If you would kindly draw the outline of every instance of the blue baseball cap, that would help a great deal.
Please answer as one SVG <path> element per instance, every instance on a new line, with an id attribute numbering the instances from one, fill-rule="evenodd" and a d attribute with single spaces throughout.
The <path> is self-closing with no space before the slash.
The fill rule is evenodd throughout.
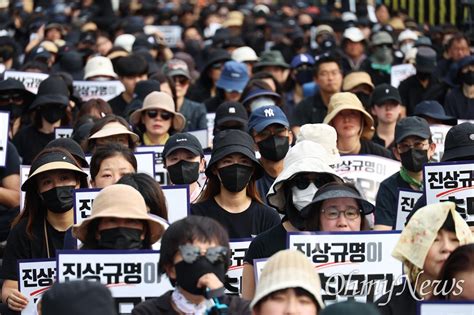
<path id="1" fill-rule="evenodd" d="M 268 126 L 272 124 L 280 124 L 289 129 L 289 122 L 284 112 L 277 106 L 271 105 L 273 106 L 263 106 L 258 108 L 252 112 L 249 118 L 249 122 L 248 127 L 250 133 L 253 129 L 258 133 L 260 132 Z"/>
<path id="2" fill-rule="evenodd" d="M 234 61 L 227 61 L 224 65 L 221 75 L 219 79 L 216 84 L 217 87 L 229 91 L 237 91 L 241 93 L 244 89 L 249 79 L 246 65 L 242 63 Z"/>
<path id="3" fill-rule="evenodd" d="M 297 54 L 292 60 L 290 64 L 290 65 L 292 69 L 295 69 L 304 64 L 312 65 L 316 64 L 315 63 L 314 57 L 308 54 Z"/>

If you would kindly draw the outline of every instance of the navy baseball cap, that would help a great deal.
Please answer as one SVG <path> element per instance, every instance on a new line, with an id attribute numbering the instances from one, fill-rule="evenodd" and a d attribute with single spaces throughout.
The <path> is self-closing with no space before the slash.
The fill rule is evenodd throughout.
<path id="1" fill-rule="evenodd" d="M 221 88 L 227 91 L 237 91 L 241 93 L 244 89 L 249 79 L 246 65 L 242 63 L 234 61 L 227 61 L 224 65 L 221 75 L 219 79 L 216 84 L 217 88 Z"/>
<path id="2" fill-rule="evenodd" d="M 284 112 L 277 106 L 271 105 L 273 106 L 263 106 L 258 108 L 252 112 L 249 118 L 249 122 L 248 127 L 250 133 L 253 129 L 258 133 L 260 132 L 268 126 L 272 124 L 280 124 L 288 128 L 290 124 Z"/>
<path id="3" fill-rule="evenodd" d="M 396 125 L 395 130 L 395 143 L 399 144 L 406 138 L 410 136 L 417 136 L 423 139 L 428 139 L 431 137 L 431 133 L 429 125 L 427 121 L 423 118 L 416 116 L 412 116 L 401 119 Z"/>
<path id="4" fill-rule="evenodd" d="M 447 125 L 451 125 L 452 126 L 457 125 L 457 118 L 453 116 L 447 116 L 443 107 L 440 103 L 435 100 L 426 100 L 416 105 L 413 115 L 425 118 L 426 117 L 438 120 Z"/>
<path id="5" fill-rule="evenodd" d="M 316 64 L 315 63 L 314 57 L 308 54 L 297 54 L 292 60 L 290 64 L 291 69 L 295 69 L 304 64 L 312 65 Z"/>

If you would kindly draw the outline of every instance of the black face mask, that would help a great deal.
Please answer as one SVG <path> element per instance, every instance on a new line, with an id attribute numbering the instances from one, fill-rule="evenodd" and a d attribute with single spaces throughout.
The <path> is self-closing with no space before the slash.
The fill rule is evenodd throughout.
<path id="1" fill-rule="evenodd" d="M 171 180 L 173 184 L 190 184 L 197 181 L 199 177 L 199 162 L 191 162 L 182 160 L 177 163 L 173 165 L 166 167 L 168 172 Z"/>
<path id="2" fill-rule="evenodd" d="M 176 277 L 176 282 L 178 286 L 190 293 L 196 295 L 200 295 L 205 296 L 206 288 L 197 288 L 197 283 L 200 277 L 208 273 L 214 273 L 222 283 L 224 283 L 226 271 L 225 266 L 223 262 L 218 262 L 213 264 L 207 260 L 204 256 L 200 256 L 191 264 L 184 261 L 179 262 L 175 265 Z"/>
<path id="3" fill-rule="evenodd" d="M 432 76 L 431 75 L 430 73 L 419 72 L 421 73 L 417 73 L 416 76 L 419 80 L 423 80 L 423 81 L 428 79 Z"/>
<path id="4" fill-rule="evenodd" d="M 107 229 L 100 232 L 100 238 L 98 241 L 98 245 L 100 249 L 114 249 L 118 250 L 120 249 L 124 250 L 133 249 L 143 249 L 143 242 L 141 238 L 142 232 L 141 230 L 132 228 L 124 227 L 116 227 L 118 228 Z"/>
<path id="5" fill-rule="evenodd" d="M 465 84 L 470 85 L 474 85 L 474 72 L 470 71 L 469 72 L 462 74 L 462 82 Z"/>
<path id="6" fill-rule="evenodd" d="M 47 191 L 40 194 L 42 198 L 44 206 L 49 210 L 55 213 L 63 213 L 68 211 L 72 209 L 74 204 L 74 196 L 73 191 L 75 188 L 75 186 L 62 186 L 58 187 L 55 187 Z"/>
<path id="7" fill-rule="evenodd" d="M 297 80 L 298 84 L 302 86 L 303 85 L 309 82 L 312 82 L 313 80 L 313 71 L 312 69 L 310 70 L 302 70 L 297 72 L 295 78 L 296 76 L 296 82 Z"/>
<path id="8" fill-rule="evenodd" d="M 218 169 L 219 176 L 221 181 L 223 185 L 228 191 L 233 192 L 239 192 L 243 190 L 249 182 L 251 177 L 253 173 L 253 167 L 248 166 L 240 164 L 233 164 L 228 166 Z"/>
<path id="9" fill-rule="evenodd" d="M 41 116 L 48 122 L 52 124 L 60 120 L 64 117 L 66 112 L 64 108 L 59 108 L 55 106 L 48 106 L 40 109 L 41 113 Z"/>
<path id="10" fill-rule="evenodd" d="M 198 56 L 202 49 L 202 42 L 198 40 L 186 40 L 184 44 L 185 44 L 185 51 L 193 56 Z"/>
<path id="11" fill-rule="evenodd" d="M 289 149 L 289 138 L 281 136 L 273 136 L 258 142 L 257 145 L 259 149 L 261 156 L 268 160 L 273 161 L 279 161 L 283 159 L 286 155 Z"/>
<path id="12" fill-rule="evenodd" d="M 363 92 L 357 92 L 355 93 L 357 97 L 361 102 L 363 104 L 364 108 L 369 108 L 370 106 L 370 95 Z"/>
<path id="13" fill-rule="evenodd" d="M 412 148 L 406 152 L 400 154 L 402 166 L 409 171 L 414 172 L 420 172 L 422 169 L 424 163 L 425 165 L 428 161 L 428 150 L 423 150 Z"/>
<path id="14" fill-rule="evenodd" d="M 13 120 L 21 116 L 23 111 L 23 106 L 19 105 L 12 104 L 8 104 L 0 107 L 0 110 L 4 110 L 10 112 L 10 119 Z"/>

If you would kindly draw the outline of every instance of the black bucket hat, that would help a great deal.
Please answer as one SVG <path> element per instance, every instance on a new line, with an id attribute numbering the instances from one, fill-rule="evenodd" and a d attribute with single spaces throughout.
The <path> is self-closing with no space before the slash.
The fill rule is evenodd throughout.
<path id="1" fill-rule="evenodd" d="M 222 49 L 215 49 L 213 50 L 208 52 L 207 57 L 207 61 L 204 66 L 201 73 L 205 73 L 212 65 L 219 63 L 224 63 L 231 60 L 231 56 L 226 50 Z"/>
<path id="2" fill-rule="evenodd" d="M 35 94 L 27 90 L 22 82 L 18 80 L 12 78 L 8 78 L 8 79 L 0 81 L 0 94 L 5 95 L 3 94 L 14 93 L 19 93 L 24 100 L 23 104 L 25 107 L 29 106 L 35 97 Z"/>
<path id="3" fill-rule="evenodd" d="M 469 122 L 465 122 L 450 128 L 446 135 L 444 151 L 443 155 L 441 159 L 442 162 L 446 161 L 469 160 L 474 159 L 474 124 Z"/>
<path id="4" fill-rule="evenodd" d="M 84 80 L 84 70 L 83 55 L 77 51 L 71 50 L 73 51 L 67 51 L 60 55 L 59 61 L 54 64 L 52 68 L 53 72 L 65 72 L 70 74 L 74 80 Z"/>
<path id="5" fill-rule="evenodd" d="M 53 104 L 57 104 L 61 105 L 65 107 L 69 104 L 69 92 L 68 88 L 66 84 L 62 78 L 58 76 L 50 76 L 40 83 L 36 97 L 30 107 L 31 110 L 38 108 L 42 105 Z"/>
<path id="6" fill-rule="evenodd" d="M 34 183 L 34 178 L 39 174 L 52 170 L 70 170 L 75 172 L 81 176 L 87 179 L 88 174 L 81 169 L 77 166 L 75 161 L 69 156 L 60 151 L 53 152 L 49 152 L 44 154 L 40 153 L 36 159 L 33 162 L 30 169 L 29 175 L 27 179 L 21 187 L 21 191 L 27 191 Z"/>
<path id="7" fill-rule="evenodd" d="M 205 173 L 209 178 L 212 174 L 212 167 L 220 160 L 226 156 L 235 153 L 240 153 L 247 157 L 254 162 L 255 169 L 254 172 L 254 178 L 259 179 L 263 173 L 263 168 L 256 157 L 254 149 L 255 144 L 251 136 L 247 133 L 243 131 L 234 129 L 229 129 L 218 132 L 213 139 L 213 148 L 210 161 L 206 169 Z"/>
<path id="8" fill-rule="evenodd" d="M 81 167 L 88 168 L 89 166 L 85 156 L 85 153 L 77 142 L 70 138 L 59 138 L 49 142 L 45 147 L 45 149 L 48 148 L 58 147 L 66 149 L 79 163 Z"/>
<path id="9" fill-rule="evenodd" d="M 328 183 L 319 188 L 314 196 L 312 201 L 305 207 L 301 211 L 301 215 L 303 218 L 307 218 L 314 207 L 320 208 L 322 202 L 329 199 L 340 198 L 351 198 L 356 199 L 364 215 L 367 215 L 371 213 L 375 210 L 375 206 L 363 198 L 363 197 L 360 193 L 355 187 L 350 184 L 344 183 Z"/>

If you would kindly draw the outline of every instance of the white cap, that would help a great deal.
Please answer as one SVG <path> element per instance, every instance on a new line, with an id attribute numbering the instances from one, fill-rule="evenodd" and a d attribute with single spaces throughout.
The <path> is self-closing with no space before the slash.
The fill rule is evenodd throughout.
<path id="1" fill-rule="evenodd" d="M 231 56 L 233 60 L 239 62 L 258 61 L 258 57 L 256 53 L 252 48 L 247 46 L 243 46 L 238 48 L 233 51 Z"/>
<path id="2" fill-rule="evenodd" d="M 7 0 L 0 0 L 0 9 L 8 8 L 9 6 L 9 2 L 11 1 Z"/>
<path id="3" fill-rule="evenodd" d="M 418 39 L 418 35 L 413 31 L 409 29 L 406 29 L 399 34 L 398 39 L 398 43 L 399 43 L 405 40 L 410 39 L 415 41 Z"/>
<path id="4" fill-rule="evenodd" d="M 347 22 L 352 21 L 356 21 L 358 20 L 357 16 L 353 12 L 347 11 L 343 13 L 341 17 L 342 21 Z"/>
<path id="5" fill-rule="evenodd" d="M 123 48 L 127 50 L 129 53 L 132 52 L 132 47 L 135 40 L 135 36 L 130 34 L 122 34 L 118 36 L 117 36 L 114 42 L 114 46 L 118 46 Z"/>
<path id="6" fill-rule="evenodd" d="M 350 27 L 346 29 L 343 34 L 343 38 L 348 39 L 353 42 L 359 42 L 365 40 L 365 37 L 362 31 L 357 27 Z"/>
<path id="7" fill-rule="evenodd" d="M 106 57 L 100 56 L 96 56 L 89 59 L 86 64 L 84 70 L 84 79 L 86 80 L 92 77 L 99 76 L 106 76 L 114 78 L 117 78 L 117 74 L 114 71 L 112 63 L 110 59 Z"/>

